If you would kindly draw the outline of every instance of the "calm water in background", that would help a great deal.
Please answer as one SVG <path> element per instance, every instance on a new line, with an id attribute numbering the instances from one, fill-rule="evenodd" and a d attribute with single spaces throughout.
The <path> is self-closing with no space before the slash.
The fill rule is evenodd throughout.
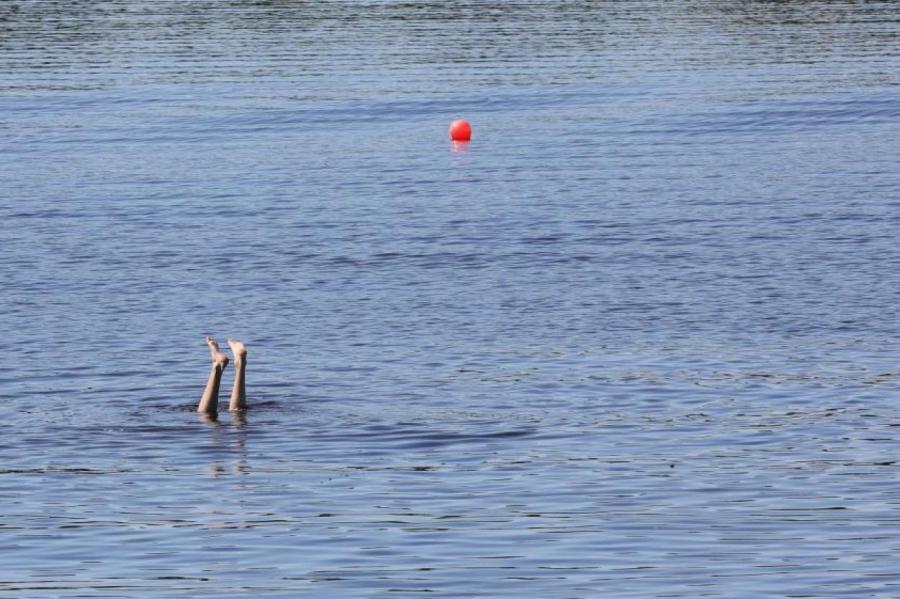
<path id="1" fill-rule="evenodd" d="M 20 0 L 0 4 L 0 325 L 8 354 L 0 365 L 5 420 L 0 445 L 0 597 L 133 598 L 420 596 L 597 597 L 900 596 L 900 243 L 900 5 L 895 2 L 157 2 Z M 205 333 L 248 342 L 251 412 L 208 425 L 191 412 L 209 372 Z M 475 140 L 460 148 L 446 141 L 446 124 L 460 115 L 474 123 Z"/>

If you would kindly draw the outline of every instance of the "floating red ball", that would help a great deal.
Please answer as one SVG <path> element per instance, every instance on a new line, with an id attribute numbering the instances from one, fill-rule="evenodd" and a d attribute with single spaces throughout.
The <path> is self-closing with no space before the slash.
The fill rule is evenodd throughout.
<path id="1" fill-rule="evenodd" d="M 471 141 L 471 125 L 464 119 L 457 119 L 450 124 L 449 133 L 451 140 L 456 141 Z"/>

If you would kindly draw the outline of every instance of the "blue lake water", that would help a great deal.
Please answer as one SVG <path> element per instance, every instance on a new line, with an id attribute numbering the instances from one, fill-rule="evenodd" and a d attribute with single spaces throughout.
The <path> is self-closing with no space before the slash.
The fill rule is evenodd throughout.
<path id="1" fill-rule="evenodd" d="M 649 597 L 900 596 L 900 310 L 900 5 L 896 2 L 635 2 L 147 1 L 47 2 L 22 0 L 0 3 L 0 320 L 7 352 L 0 365 L 0 393 L 6 408 L 0 454 L 0 598 L 441 597 Z M 210 368 L 203 335 L 242 338 L 248 346 L 249 412 L 203 423 L 193 411 Z M 446 126 L 462 115 L 474 125 L 471 144 L 451 145 Z"/>

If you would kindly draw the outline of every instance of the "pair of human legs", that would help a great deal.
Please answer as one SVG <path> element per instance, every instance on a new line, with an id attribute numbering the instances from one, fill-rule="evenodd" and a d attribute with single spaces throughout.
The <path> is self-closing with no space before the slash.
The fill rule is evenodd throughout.
<path id="1" fill-rule="evenodd" d="M 229 362 L 228 356 L 220 350 L 218 344 L 214 338 L 206 336 L 206 341 L 210 349 L 212 361 L 212 367 L 209 378 L 200 400 L 197 411 L 202 414 L 214 418 L 218 415 L 218 395 L 222 375 Z M 232 411 L 242 411 L 246 409 L 245 375 L 247 350 L 243 343 L 229 338 L 227 342 L 231 350 L 234 358 L 235 374 L 233 386 L 228 409 Z"/>

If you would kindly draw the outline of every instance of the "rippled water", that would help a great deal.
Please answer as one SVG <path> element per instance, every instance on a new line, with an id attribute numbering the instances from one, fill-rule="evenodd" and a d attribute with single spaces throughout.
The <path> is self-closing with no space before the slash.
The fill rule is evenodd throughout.
<path id="1" fill-rule="evenodd" d="M 900 529 L 898 416 L 900 268 L 900 6 L 895 2 L 523 2 L 21 1 L 0 3 L 0 324 L 8 354 L 0 365 L 0 392 L 7 409 L 0 451 L 0 597 L 132 598 L 421 596 L 612 597 L 900 596 Z M 193 411 L 209 369 L 203 334 L 243 338 L 249 346 L 249 413 L 204 424 Z M 445 127 L 459 115 L 473 122 L 473 143 L 450 146 Z"/>

